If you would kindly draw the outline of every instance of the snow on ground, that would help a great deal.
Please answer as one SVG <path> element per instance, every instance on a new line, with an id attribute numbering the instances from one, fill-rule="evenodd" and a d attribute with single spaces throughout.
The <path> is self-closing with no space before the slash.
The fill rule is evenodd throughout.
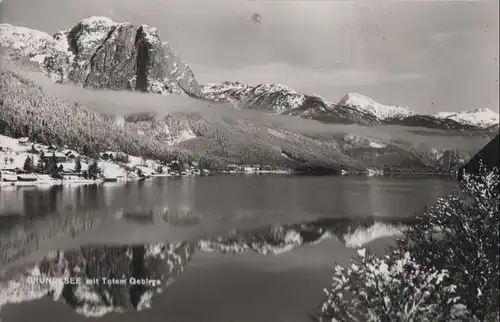
<path id="1" fill-rule="evenodd" d="M 144 175 L 149 176 L 153 175 L 155 172 L 155 170 L 149 167 L 137 166 L 136 168 L 141 170 L 141 171 Z"/>
<path id="2" fill-rule="evenodd" d="M 75 168 L 75 162 L 64 162 L 62 163 L 58 163 L 58 166 L 62 166 L 63 167 L 63 171 L 73 171 Z"/>
<path id="3" fill-rule="evenodd" d="M 8 162 L 4 162 L 6 161 L 4 156 L 4 160 L 0 161 L 0 164 L 4 164 L 7 167 L 12 169 L 19 168 L 23 168 L 25 162 L 28 155 L 27 153 L 17 152 L 15 153 L 11 153 L 6 155 L 8 158 Z"/>
<path id="4" fill-rule="evenodd" d="M 387 146 L 385 145 L 380 143 L 374 142 L 373 141 L 369 143 L 370 147 L 375 148 L 384 148 Z"/>
<path id="5" fill-rule="evenodd" d="M 104 177 L 110 178 L 125 177 L 127 176 L 127 173 L 125 169 L 121 168 L 118 164 L 107 161 L 100 161 L 99 163 L 98 161 L 98 166 L 101 170 Z"/>
<path id="6" fill-rule="evenodd" d="M 194 139 L 197 137 L 191 129 L 183 129 L 175 138 L 168 141 L 167 144 L 172 145 L 180 143 L 189 140 Z"/>
<path id="7" fill-rule="evenodd" d="M 237 104 L 240 102 L 244 102 L 244 104 L 260 103 L 263 98 L 273 105 L 273 110 L 279 113 L 291 109 L 297 108 L 303 105 L 305 101 L 305 95 L 296 91 L 291 88 L 281 84 L 267 84 L 251 85 L 242 83 L 238 81 L 234 82 L 227 81 L 219 84 L 213 83 L 207 84 L 202 86 L 202 92 L 205 97 L 218 101 L 231 102 Z M 232 96 L 237 96 L 237 99 Z"/>
<path id="8" fill-rule="evenodd" d="M 0 147 L 5 149 L 6 148 L 12 151 L 13 152 L 20 152 L 25 151 L 28 147 L 25 145 L 20 144 L 18 139 L 17 139 L 2 135 L 0 135 Z"/>
<path id="9" fill-rule="evenodd" d="M 150 172 L 154 172 L 160 165 L 159 163 L 153 160 L 148 159 L 144 159 L 140 157 L 132 156 L 128 156 L 129 161 L 127 164 L 128 167 L 134 168 L 139 168 L 144 172 L 142 173 Z"/>
<path id="10" fill-rule="evenodd" d="M 143 165 L 143 159 L 139 157 L 133 156 L 129 156 L 129 161 L 127 165 L 131 167 Z"/>
<path id="11" fill-rule="evenodd" d="M 344 142 L 348 144 L 352 147 L 361 147 L 382 148 L 386 148 L 387 146 L 386 144 L 379 142 L 376 141 L 368 137 L 351 134 L 349 134 L 344 137 Z"/>
<path id="12" fill-rule="evenodd" d="M 48 34 L 44 32 L 36 30 L 23 27 L 14 26 L 9 24 L 0 24 L 0 45 L 15 49 L 22 50 L 28 50 L 34 52 L 42 52 L 50 45 L 54 42 L 53 38 Z"/>
<path id="13" fill-rule="evenodd" d="M 127 180 L 132 180 L 137 179 L 137 175 L 136 170 L 140 169 L 143 174 L 147 176 L 161 176 L 168 173 L 169 168 L 161 164 L 157 161 L 134 156 L 126 155 L 128 158 L 128 163 L 117 162 L 110 160 L 102 160 L 97 162 L 104 178 L 119 178 Z M 40 155 L 31 153 L 32 146 L 39 150 L 44 150 L 46 154 L 51 152 L 46 150 L 48 147 L 33 142 L 29 142 L 26 138 L 22 140 L 0 135 L 0 169 L 9 170 L 22 169 L 28 156 L 32 158 L 34 165 L 38 163 Z M 76 166 L 76 159 L 68 159 L 64 162 L 59 162 L 57 166 L 62 166 L 64 172 L 71 172 L 75 170 Z M 89 164 L 95 161 L 81 155 L 81 171 L 85 171 L 89 169 Z M 68 184 L 72 182 L 76 182 L 88 184 L 88 182 L 82 182 L 83 179 L 76 175 L 73 177 L 66 176 L 64 182 Z M 38 179 L 38 183 L 53 183 L 62 180 L 57 180 L 37 174 Z M 163 170 L 163 174 L 157 174 L 157 171 L 161 166 Z M 120 152 L 108 152 L 108 154 L 116 155 Z M 188 139 L 189 133 L 187 133 L 183 139 Z M 66 153 L 72 151 L 65 149 Z M 73 155 L 79 155 L 75 151 Z M 18 181 L 17 185 L 22 185 Z"/>
<path id="14" fill-rule="evenodd" d="M 110 27 L 116 24 L 113 20 L 107 17 L 101 16 L 91 16 L 89 17 L 84 19 L 80 21 L 80 24 L 90 26 L 96 26 L 94 25 L 102 26 L 106 26 Z"/>

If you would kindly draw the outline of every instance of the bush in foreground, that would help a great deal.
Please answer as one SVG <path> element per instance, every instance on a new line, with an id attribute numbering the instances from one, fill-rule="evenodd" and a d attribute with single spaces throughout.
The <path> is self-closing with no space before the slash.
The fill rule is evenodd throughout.
<path id="1" fill-rule="evenodd" d="M 319 313 L 315 314 L 314 319 L 318 321 L 367 321 L 371 322 L 414 321 L 479 321 L 483 322 L 498 321 L 499 304 L 499 200 L 499 179 L 498 168 L 488 172 L 483 171 L 480 176 L 465 176 L 459 191 L 441 199 L 423 215 L 419 217 L 418 224 L 406 230 L 404 239 L 398 241 L 397 246 L 389 250 L 389 254 L 382 259 L 360 250 L 347 269 L 336 266 L 332 285 L 325 290 L 326 296 Z"/>
<path id="2" fill-rule="evenodd" d="M 449 321 L 449 317 L 457 321 L 467 316 L 467 311 L 456 295 L 456 286 L 450 285 L 446 282 L 449 276 L 446 270 L 426 269 L 415 262 L 409 252 L 402 252 L 395 250 L 391 255 L 381 259 L 363 249 L 359 249 L 357 258 L 353 259 L 349 267 L 345 268 L 336 265 L 332 285 L 325 290 L 326 298 L 316 319 L 318 321 L 335 321 L 342 322 L 365 321 L 369 322 L 418 321 L 424 322 Z"/>
<path id="3" fill-rule="evenodd" d="M 399 242 L 399 247 L 411 252 L 417 261 L 427 268 L 447 269 L 450 273 L 451 282 L 460 287 L 456 291 L 478 321 L 497 321 L 500 301 L 499 294 L 499 260 L 500 256 L 499 247 L 499 228 L 500 224 L 499 205 L 499 172 L 496 168 L 488 172 L 482 170 L 480 176 L 465 175 L 460 191 L 438 201 L 426 214 L 421 217 L 417 225 L 406 231 L 406 238 Z"/>

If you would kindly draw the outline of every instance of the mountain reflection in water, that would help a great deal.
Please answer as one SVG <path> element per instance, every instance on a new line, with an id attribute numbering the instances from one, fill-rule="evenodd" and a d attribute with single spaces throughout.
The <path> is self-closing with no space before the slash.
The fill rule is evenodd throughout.
<path id="1" fill-rule="evenodd" d="M 193 242 L 169 243 L 137 245 L 88 245 L 70 250 L 54 250 L 35 264 L 9 271 L 0 279 L 0 307 L 6 304 L 24 302 L 50 296 L 56 301 L 65 303 L 71 307 L 79 314 L 90 317 L 102 316 L 108 313 L 132 310 L 140 311 L 151 306 L 153 296 L 164 291 L 173 281 L 176 275 L 182 273 L 195 253 L 208 251 L 232 254 L 251 251 L 260 254 L 279 254 L 304 245 L 317 243 L 327 238 L 335 238 L 349 247 L 357 247 L 381 237 L 395 236 L 401 233 L 405 226 L 412 224 L 415 219 L 373 218 L 358 220 L 325 218 L 303 223 L 233 231 L 226 235 L 210 237 Z M 154 211 L 138 211 L 134 213 L 122 213 L 120 219 L 150 223 L 155 215 Z M 51 283 L 33 283 L 35 278 L 50 278 Z M 187 224 L 191 224 L 197 220 L 187 216 Z M 177 225 L 182 222 L 180 217 L 174 220 Z M 171 214 L 164 218 L 177 218 Z M 111 283 L 103 282 L 103 278 L 107 278 Z M 156 285 L 154 281 L 161 281 L 161 285 Z M 162 215 L 168 214 L 167 209 Z M 76 283 L 76 277 L 81 279 Z M 71 281 L 65 284 L 63 280 Z"/>

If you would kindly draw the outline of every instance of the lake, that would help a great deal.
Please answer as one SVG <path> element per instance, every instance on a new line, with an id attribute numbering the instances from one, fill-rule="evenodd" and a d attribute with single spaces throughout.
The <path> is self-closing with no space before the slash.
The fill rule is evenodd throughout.
<path id="1" fill-rule="evenodd" d="M 4 305 L 0 313 L 3 322 L 31 322 L 33 316 L 44 316 L 54 322 L 88 321 L 87 316 L 100 316 L 97 321 L 215 321 L 219 322 L 252 321 L 308 321 L 307 314 L 323 299 L 322 288 L 329 284 L 334 263 L 346 264 L 357 247 L 364 245 L 381 254 L 403 227 L 412 224 L 412 216 L 454 190 L 455 181 L 433 178 L 263 176 L 227 175 L 221 176 L 174 178 L 159 178 L 144 182 L 119 185 L 37 188 L 0 187 L 0 245 L 3 251 L 0 266 L 0 304 L 5 303 L 7 288 L 14 294 L 9 301 L 21 303 Z M 65 274 L 81 278 L 80 282 L 51 288 L 52 297 L 46 296 L 49 285 L 16 286 L 8 280 L 25 281 L 35 265 L 41 273 L 60 278 Z M 109 285 L 100 280 L 98 284 L 84 284 L 89 280 L 107 276 L 117 281 L 126 280 L 127 284 Z M 130 276 L 148 285 L 132 284 Z M 161 285 L 147 284 L 155 281 L 161 281 Z"/>

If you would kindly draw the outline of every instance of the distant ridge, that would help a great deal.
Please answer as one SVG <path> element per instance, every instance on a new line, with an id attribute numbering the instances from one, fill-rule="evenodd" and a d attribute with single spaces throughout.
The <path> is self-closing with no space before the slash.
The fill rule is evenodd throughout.
<path id="1" fill-rule="evenodd" d="M 313 119 L 326 123 L 357 124 L 366 125 L 389 124 L 416 127 L 422 127 L 440 129 L 467 130 L 484 130 L 489 131 L 500 121 L 497 113 L 485 108 L 462 112 L 443 112 L 432 115 L 419 114 L 405 106 L 399 105 L 385 105 L 359 93 L 348 93 L 336 103 L 330 102 L 318 95 L 308 95 L 281 84 L 265 84 L 251 85 L 240 82 L 226 81 L 222 83 L 212 83 L 201 86 L 202 97 L 208 100 L 219 102 L 231 103 L 237 108 L 256 109 L 267 113 L 297 116 L 308 119 Z"/>
<path id="2" fill-rule="evenodd" d="M 441 112 L 434 115 L 438 118 L 455 120 L 460 123 L 467 124 L 480 127 L 485 128 L 499 124 L 499 114 L 487 108 L 481 108 L 469 111 L 459 112 Z"/>

